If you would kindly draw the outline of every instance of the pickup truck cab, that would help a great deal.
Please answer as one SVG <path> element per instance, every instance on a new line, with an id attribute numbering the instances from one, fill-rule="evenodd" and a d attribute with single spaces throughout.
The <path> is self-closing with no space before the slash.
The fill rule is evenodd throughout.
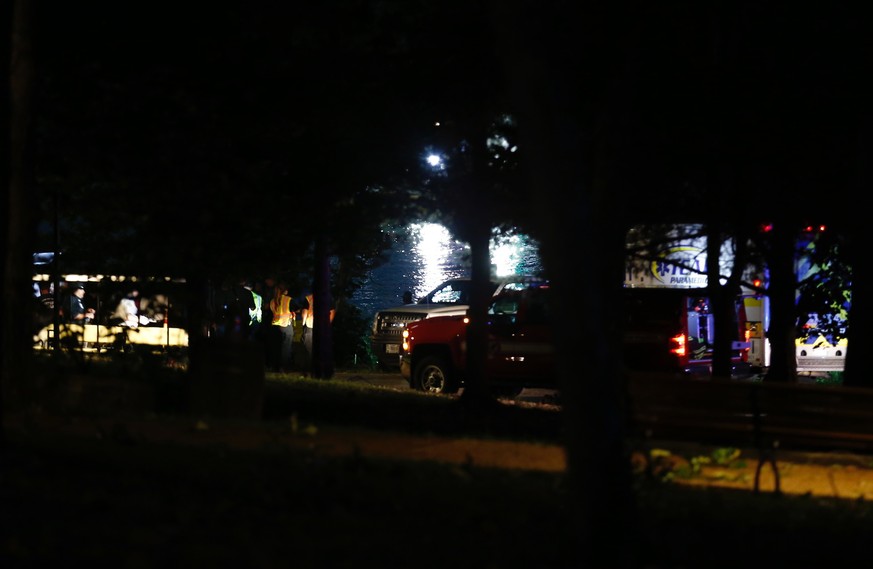
<path id="1" fill-rule="evenodd" d="M 504 288 L 493 297 L 488 309 L 488 349 L 486 367 L 486 375 L 489 386 L 496 395 L 507 396 L 518 395 L 524 387 L 555 388 L 554 347 L 549 315 L 548 282 L 540 280 L 511 288 Z M 404 341 L 400 357 L 400 372 L 412 388 L 433 393 L 455 393 L 462 387 L 466 377 L 466 330 L 469 320 L 465 314 L 429 318 L 409 323 L 404 333 Z"/>

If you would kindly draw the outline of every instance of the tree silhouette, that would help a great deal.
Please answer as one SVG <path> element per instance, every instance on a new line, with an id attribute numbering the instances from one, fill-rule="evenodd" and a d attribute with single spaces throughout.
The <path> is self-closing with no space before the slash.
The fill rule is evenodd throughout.
<path id="1" fill-rule="evenodd" d="M 4 133 L 11 132 L 11 123 L 13 111 L 11 101 L 11 57 L 13 42 L 12 38 L 14 3 L 8 1 L 4 6 L 0 18 L 3 47 L 0 51 L 0 72 L 2 76 L 0 92 L 0 111 L 2 115 L 1 125 Z M 0 211 L 0 227 L 7 228 L 12 214 L 10 207 L 12 191 L 11 178 L 12 160 L 11 156 L 12 136 L 3 136 L 0 142 L 0 175 L 3 179 L 0 183 L 0 201 L 4 206 Z M 11 318 L 5 317 L 0 320 L 0 420 L 5 414 L 6 389 L 13 370 L 6 370 L 9 361 L 7 345 L 11 332 Z M 11 284 L 7 277 L 7 261 L 10 255 L 9 240 L 9 232 L 0 230 L 0 283 L 5 289 Z M 6 444 L 5 430 L 0 429 L 0 448 L 5 448 Z M 7 314 L 5 297 L 4 296 L 2 314 Z"/>
<path id="2" fill-rule="evenodd" d="M 77 271 L 161 274 L 186 277 L 190 285 L 190 329 L 194 337 L 204 334 L 210 320 L 201 301 L 209 285 L 232 275 L 291 275 L 309 290 L 317 283 L 316 298 L 342 300 L 379 259 L 386 244 L 380 228 L 387 220 L 401 218 L 407 201 L 390 187 L 393 170 L 410 138 L 408 120 L 416 104 L 403 89 L 410 57 L 395 29 L 396 8 L 349 3 L 273 5 L 252 10 L 234 5 L 210 9 L 211 26 L 200 26 L 203 14 L 195 6 L 161 4 L 132 21 L 102 3 L 72 8 L 44 20 L 40 90 L 40 178 L 49 195 L 57 195 L 63 263 Z M 325 264 L 315 251 L 337 261 L 342 273 L 335 279 L 315 277 Z M 321 325 L 323 345 L 330 341 L 329 326 Z M 151 42 L 157 29 L 163 40 Z M 51 218 L 50 201 L 43 216 Z"/>
<path id="3" fill-rule="evenodd" d="M 507 102 L 502 69 L 498 55 L 501 48 L 491 32 L 487 2 L 453 1 L 436 4 L 423 3 L 405 6 L 407 17 L 403 29 L 416 65 L 406 69 L 403 88 L 419 97 L 419 107 L 410 114 L 419 130 L 417 143 L 411 144 L 407 183 L 415 195 L 419 219 L 435 219 L 444 224 L 456 238 L 470 246 L 472 289 L 469 312 L 471 318 L 467 331 L 467 370 L 462 401 L 476 405 L 495 403 L 484 381 L 487 341 L 486 316 L 490 293 L 491 267 L 489 247 L 494 229 L 508 229 L 531 217 L 523 214 L 529 201 L 516 152 L 515 119 Z M 424 153 L 438 153 L 442 162 L 428 170 L 424 161 Z"/>
<path id="4" fill-rule="evenodd" d="M 32 79 L 34 71 L 31 3 L 26 0 L 5 3 L 1 17 L 4 49 L 0 50 L 4 83 L 0 103 L 3 113 L 4 141 L 0 146 L 2 183 L 0 217 L 3 234 L 0 240 L 3 267 L 0 271 L 0 280 L 4 288 L 0 325 L 0 387 L 4 395 L 0 399 L 0 406 L 8 401 L 15 405 L 21 405 L 27 392 L 33 388 L 30 324 L 34 307 L 31 281 L 34 226 L 35 222 L 35 189 L 33 168 Z"/>

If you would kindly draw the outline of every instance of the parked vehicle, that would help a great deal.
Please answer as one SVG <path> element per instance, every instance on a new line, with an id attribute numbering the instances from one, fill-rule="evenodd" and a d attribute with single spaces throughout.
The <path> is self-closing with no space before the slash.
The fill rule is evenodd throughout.
<path id="1" fill-rule="evenodd" d="M 494 394 L 513 396 L 519 394 L 524 387 L 555 388 L 554 355 L 549 310 L 547 281 L 538 281 L 514 288 L 504 288 L 493 297 L 488 309 L 488 332 L 487 381 Z M 465 315 L 429 318 L 410 323 L 404 333 L 403 349 L 399 360 L 401 373 L 412 388 L 435 393 L 455 393 L 462 386 L 466 377 L 466 329 L 469 318 Z"/>
<path id="2" fill-rule="evenodd" d="M 713 316 L 709 313 L 708 300 L 696 290 L 656 289 L 625 289 L 622 355 L 623 362 L 628 370 L 686 375 L 710 372 L 713 352 Z M 520 289 L 504 289 L 493 297 L 488 309 L 488 350 L 486 360 L 486 380 L 490 389 L 498 396 L 516 396 L 525 388 L 560 388 L 557 383 L 549 287 L 547 282 L 539 282 Z M 401 374 L 413 389 L 435 393 L 455 393 L 463 386 L 467 376 L 467 355 L 466 332 L 469 319 L 466 315 L 423 319 L 409 324 L 403 333 L 404 341 L 399 361 Z M 732 359 L 738 372 L 744 369 L 749 343 L 740 339 L 745 326 L 741 304 L 737 306 L 735 328 L 738 336 L 732 340 Z"/>
<path id="3" fill-rule="evenodd" d="M 397 371 L 402 341 L 402 334 L 409 324 L 416 321 L 442 316 L 465 315 L 468 309 L 472 280 L 467 278 L 448 279 L 415 303 L 398 306 L 378 311 L 375 315 L 372 326 L 370 338 L 371 348 L 381 367 L 386 370 Z M 527 283 L 542 281 L 539 277 L 527 276 L 513 276 L 494 280 L 489 283 L 494 295 L 506 288 L 510 289 L 524 287 Z"/>
<path id="4" fill-rule="evenodd" d="M 710 311 L 709 300 L 701 289 L 636 288 L 626 288 L 624 292 L 625 302 L 624 310 L 622 358 L 627 369 L 661 372 L 678 372 L 690 374 L 709 374 L 711 370 L 714 342 L 714 316 Z M 747 366 L 748 355 L 751 344 L 747 336 L 746 315 L 742 301 L 738 298 L 733 313 L 734 319 L 732 329 L 735 333 L 731 340 L 731 357 L 735 372 Z"/>
<path id="5" fill-rule="evenodd" d="M 811 374 L 836 373 L 844 371 L 848 342 L 846 336 L 848 315 L 851 307 L 850 297 L 840 271 L 826 270 L 817 264 L 816 248 L 828 229 L 823 225 L 809 225 L 801 228 L 796 244 L 794 267 L 797 283 L 798 329 L 795 344 L 797 372 Z M 708 283 L 707 241 L 703 226 L 692 224 L 676 225 L 672 230 L 651 241 L 645 226 L 635 227 L 629 234 L 628 249 L 637 252 L 628 261 L 624 285 L 628 289 L 658 289 L 651 293 L 656 298 L 666 298 L 670 293 L 664 289 L 677 290 L 675 294 L 705 297 Z M 738 296 L 738 323 L 744 326 L 738 340 L 749 345 L 743 357 L 751 369 L 762 372 L 770 366 L 770 343 L 768 337 L 770 322 L 770 303 L 768 295 L 769 268 L 751 264 L 744 268 Z M 720 253 L 720 269 L 724 275 L 733 270 L 733 246 L 725 242 Z M 773 225 L 765 224 L 761 227 L 762 234 L 772 231 Z M 812 297 L 809 302 L 803 302 L 807 296 Z M 648 251 L 647 255 L 638 255 L 642 251 Z M 828 263 L 834 267 L 841 263 Z M 710 317 L 704 322 L 709 325 Z"/>

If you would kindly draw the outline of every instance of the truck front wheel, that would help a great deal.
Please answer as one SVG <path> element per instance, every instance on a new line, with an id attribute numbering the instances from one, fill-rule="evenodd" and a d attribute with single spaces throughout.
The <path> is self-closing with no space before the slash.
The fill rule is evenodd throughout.
<path id="1" fill-rule="evenodd" d="M 459 387 L 452 376 L 450 367 L 444 358 L 437 356 L 427 356 L 421 360 L 415 368 L 414 377 L 414 387 L 419 390 L 431 393 L 444 394 L 449 394 L 456 393 Z"/>

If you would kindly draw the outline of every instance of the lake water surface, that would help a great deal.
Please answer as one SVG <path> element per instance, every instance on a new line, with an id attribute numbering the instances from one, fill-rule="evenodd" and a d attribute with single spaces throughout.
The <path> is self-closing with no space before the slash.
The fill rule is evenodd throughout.
<path id="1" fill-rule="evenodd" d="M 453 239 L 445 227 L 438 224 L 410 224 L 398 232 L 398 244 L 391 253 L 388 262 L 372 271 L 363 287 L 352 297 L 351 302 L 361 310 L 362 316 L 371 317 L 379 310 L 402 304 L 403 291 L 411 291 L 414 299 L 421 298 L 448 278 L 470 277 L 469 248 L 466 244 Z M 538 247 L 535 241 L 524 235 L 513 235 L 493 240 L 491 246 L 491 259 L 495 275 L 499 277 L 521 274 L 535 274 L 541 271 Z"/>

